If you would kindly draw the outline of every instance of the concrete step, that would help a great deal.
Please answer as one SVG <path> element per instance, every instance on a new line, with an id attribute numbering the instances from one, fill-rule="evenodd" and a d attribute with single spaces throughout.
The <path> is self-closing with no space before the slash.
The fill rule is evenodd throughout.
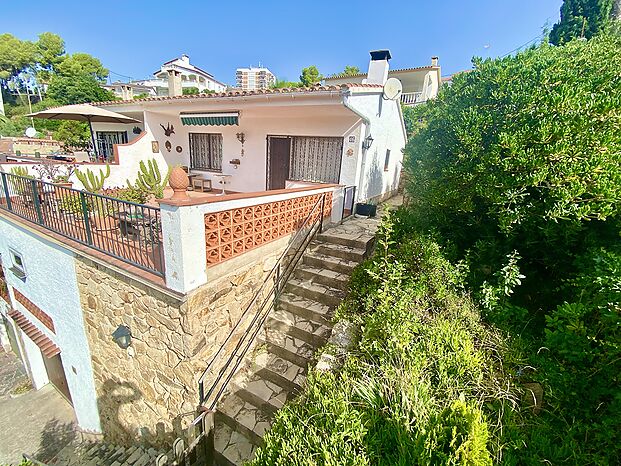
<path id="1" fill-rule="evenodd" d="M 366 256 L 366 249 L 361 249 L 348 246 L 329 243 L 322 243 L 317 241 L 313 241 L 310 246 L 311 250 L 325 255 L 342 259 L 358 263 L 362 262 Z"/>
<path id="2" fill-rule="evenodd" d="M 316 301 L 307 299 L 292 293 L 284 293 L 279 296 L 277 307 L 277 309 L 283 309 L 297 315 L 327 326 L 331 326 L 332 312 L 330 306 L 327 306 Z"/>
<path id="3" fill-rule="evenodd" d="M 294 277 L 332 287 L 345 291 L 347 291 L 349 282 L 350 275 L 348 274 L 341 273 L 328 269 L 320 267 L 315 267 L 302 263 L 297 266 L 294 272 Z"/>
<path id="4" fill-rule="evenodd" d="M 245 462 L 251 460 L 257 447 L 246 437 L 242 434 L 232 429 L 228 424 L 217 421 L 214 432 L 214 438 L 215 462 L 216 466 L 240 466 Z"/>
<path id="5" fill-rule="evenodd" d="M 255 445 L 260 446 L 265 432 L 271 426 L 271 415 L 262 409 L 257 407 L 251 403 L 244 400 L 232 392 L 228 392 L 217 407 L 216 416 L 216 424 L 220 421 L 226 424 L 234 431 L 240 433 Z"/>
<path id="6" fill-rule="evenodd" d="M 244 386 L 240 387 L 235 385 L 231 388 L 238 397 L 260 409 L 269 416 L 273 415 L 276 411 L 282 407 L 286 401 L 289 393 L 288 390 L 279 385 L 264 379 L 259 375 L 255 373 L 249 379 L 245 381 Z"/>
<path id="7" fill-rule="evenodd" d="M 280 344 L 284 339 L 286 337 L 295 340 L 293 337 L 290 337 L 280 333 L 279 336 L 267 335 L 268 339 L 259 343 L 264 344 L 268 352 L 274 355 L 305 369 L 307 369 L 313 353 L 313 349 L 307 346 L 300 351 L 283 346 Z M 281 340 L 275 342 L 271 339 Z"/>
<path id="8" fill-rule="evenodd" d="M 334 308 L 339 305 L 346 294 L 344 291 L 324 285 L 313 283 L 307 280 L 301 280 L 296 278 L 292 278 L 286 283 L 285 291 L 292 293 L 307 299 L 316 301 L 320 303 Z"/>
<path id="9" fill-rule="evenodd" d="M 302 263 L 318 268 L 323 268 L 337 272 L 349 275 L 358 264 L 358 262 L 351 261 L 320 253 L 316 251 L 307 251 L 302 258 Z"/>
<path id="10" fill-rule="evenodd" d="M 279 331 L 304 341 L 315 347 L 323 346 L 327 341 L 331 333 L 331 327 L 315 321 L 307 319 L 283 309 L 272 311 L 266 323 L 267 328 L 275 329 Z"/>
<path id="11" fill-rule="evenodd" d="M 357 232 L 358 233 L 351 233 L 343 231 L 339 231 L 336 227 L 318 235 L 317 236 L 317 240 L 322 242 L 346 246 L 363 250 L 369 252 L 373 245 L 375 240 L 374 235 Z"/>
<path id="12" fill-rule="evenodd" d="M 306 368 L 273 354 L 265 352 L 256 355 L 252 369 L 258 376 L 279 386 L 292 393 L 296 394 L 300 392 L 305 381 L 306 377 Z"/>

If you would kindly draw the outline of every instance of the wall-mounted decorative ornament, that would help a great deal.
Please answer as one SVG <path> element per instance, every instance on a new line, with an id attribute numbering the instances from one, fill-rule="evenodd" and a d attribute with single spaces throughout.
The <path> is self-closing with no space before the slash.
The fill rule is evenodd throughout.
<path id="1" fill-rule="evenodd" d="M 240 159 L 231 159 L 229 163 L 235 166 L 234 167 L 236 170 L 240 164 L 241 164 Z"/>
<path id="2" fill-rule="evenodd" d="M 168 122 L 166 127 L 165 128 L 163 124 L 160 124 L 160 125 L 163 129 L 166 137 L 170 137 L 173 134 L 175 134 L 174 127 L 174 126 L 169 123 Z"/>
<path id="3" fill-rule="evenodd" d="M 183 149 L 182 150 L 182 146 L 178 145 L 175 149 L 177 153 L 181 153 Z"/>
<path id="4" fill-rule="evenodd" d="M 240 153 L 240 154 L 243 158 L 245 152 L 244 151 L 244 144 L 246 139 L 245 137 L 245 133 L 241 132 L 236 134 L 237 139 L 238 139 L 242 146 Z"/>
<path id="5" fill-rule="evenodd" d="M 165 147 L 168 152 L 171 152 L 172 148 L 172 146 L 171 142 L 167 140 L 165 143 Z"/>
<path id="6" fill-rule="evenodd" d="M 152 152 L 155 153 L 159 153 L 159 142 L 157 141 L 151 141 Z"/>
<path id="7" fill-rule="evenodd" d="M 356 141 L 356 136 L 354 135 L 350 135 L 348 139 L 348 142 L 351 143 L 355 143 Z"/>
<path id="8" fill-rule="evenodd" d="M 349 156 L 353 156 L 354 152 L 355 151 L 351 148 L 350 148 L 346 151 L 346 155 Z"/>
<path id="9" fill-rule="evenodd" d="M 136 126 L 135 126 L 132 131 L 134 135 L 135 134 L 138 135 L 142 133 L 142 129 Z"/>

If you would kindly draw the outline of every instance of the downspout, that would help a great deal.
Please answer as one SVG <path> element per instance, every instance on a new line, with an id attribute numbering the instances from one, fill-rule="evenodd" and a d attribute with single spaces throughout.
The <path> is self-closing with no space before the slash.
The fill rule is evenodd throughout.
<path id="1" fill-rule="evenodd" d="M 363 141 L 370 135 L 370 129 L 371 123 L 368 117 L 360 112 L 349 103 L 349 98 L 351 94 L 351 91 L 343 92 L 343 105 L 354 113 L 361 118 L 365 125 L 365 135 Z M 361 155 L 360 176 L 357 185 L 356 193 L 356 197 L 355 201 L 359 200 L 362 190 L 362 185 L 365 171 L 365 167 L 366 157 L 368 150 L 364 148 L 364 144 L 363 142 Z"/>

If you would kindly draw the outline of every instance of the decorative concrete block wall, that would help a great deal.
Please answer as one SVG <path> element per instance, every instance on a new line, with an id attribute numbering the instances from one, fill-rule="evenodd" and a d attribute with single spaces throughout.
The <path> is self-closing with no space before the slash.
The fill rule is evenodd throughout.
<path id="1" fill-rule="evenodd" d="M 206 258 L 208 266 L 214 265 L 292 233 L 297 230 L 308 216 L 314 210 L 314 214 L 312 220 L 316 220 L 320 213 L 320 208 L 314 206 L 320 201 L 322 194 L 315 194 L 290 199 L 223 211 L 205 214 L 205 224 Z M 323 216 L 330 217 L 332 210 L 332 191 L 326 193 Z"/>

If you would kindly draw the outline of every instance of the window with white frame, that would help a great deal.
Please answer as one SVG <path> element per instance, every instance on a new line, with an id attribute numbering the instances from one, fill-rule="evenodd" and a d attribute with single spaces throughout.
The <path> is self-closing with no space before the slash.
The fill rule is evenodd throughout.
<path id="1" fill-rule="evenodd" d="M 9 249 L 11 263 L 11 267 L 9 269 L 14 275 L 23 280 L 26 276 L 26 270 L 24 262 L 21 254 L 16 251 L 12 249 Z"/>
<path id="2" fill-rule="evenodd" d="M 189 133 L 190 162 L 191 169 L 203 170 L 222 171 L 222 134 L 204 133 Z"/>

